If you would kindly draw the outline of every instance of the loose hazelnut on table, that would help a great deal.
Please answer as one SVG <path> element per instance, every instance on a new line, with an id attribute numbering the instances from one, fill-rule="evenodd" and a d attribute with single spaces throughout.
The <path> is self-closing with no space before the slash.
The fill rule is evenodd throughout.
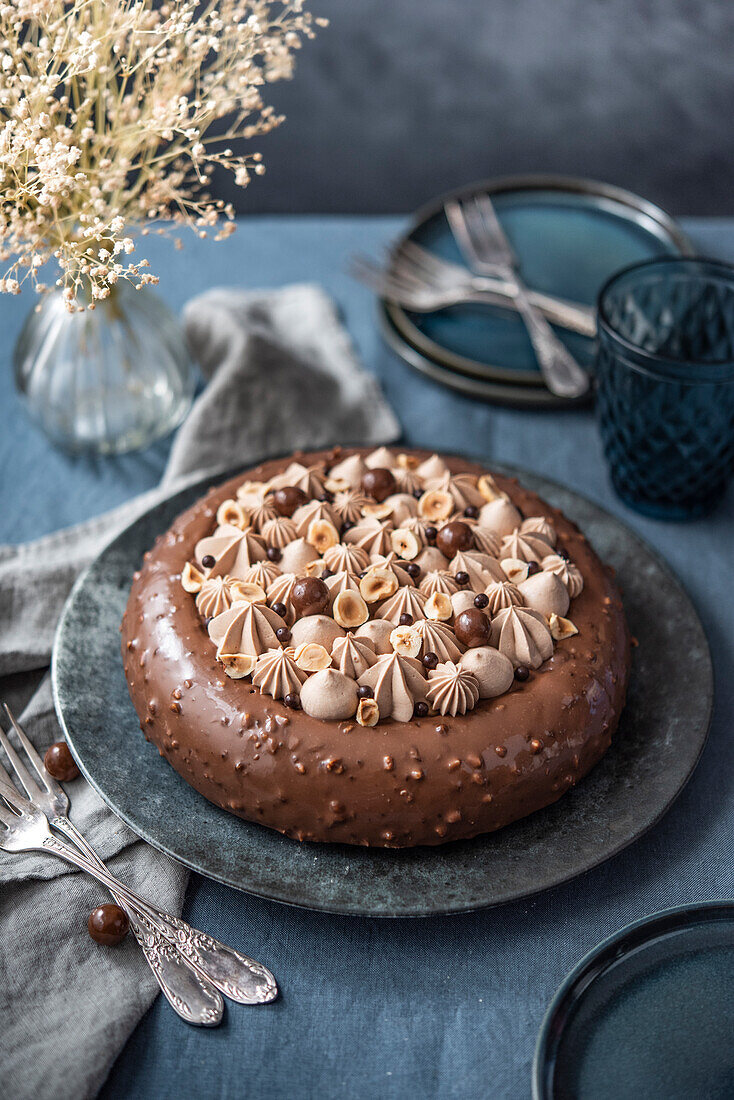
<path id="1" fill-rule="evenodd" d="M 87 924 L 89 933 L 93 940 L 102 946 L 114 946 L 122 942 L 126 936 L 129 929 L 129 920 L 124 910 L 116 904 L 108 903 L 95 908 L 90 914 Z"/>
<path id="2" fill-rule="evenodd" d="M 53 778 L 62 782 L 69 781 L 79 776 L 80 772 L 65 741 L 62 740 L 51 745 L 46 751 L 44 758 L 44 764 L 46 769 Z"/>

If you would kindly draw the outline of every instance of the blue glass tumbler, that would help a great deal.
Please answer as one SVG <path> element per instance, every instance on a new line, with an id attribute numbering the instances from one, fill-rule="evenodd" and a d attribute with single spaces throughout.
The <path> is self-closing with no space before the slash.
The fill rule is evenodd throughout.
<path id="1" fill-rule="evenodd" d="M 614 487 L 624 502 L 641 513 L 660 519 L 689 519 L 708 512 L 721 496 L 734 467 L 734 266 L 713 260 L 668 258 L 638 263 L 613 275 L 601 290 L 598 304 L 597 417 Z"/>

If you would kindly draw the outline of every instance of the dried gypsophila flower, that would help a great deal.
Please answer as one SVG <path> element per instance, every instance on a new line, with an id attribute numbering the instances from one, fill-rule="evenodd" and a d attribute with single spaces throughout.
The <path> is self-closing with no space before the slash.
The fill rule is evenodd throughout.
<path id="1" fill-rule="evenodd" d="M 323 21 L 303 11 L 303 0 L 179 0 L 155 5 L 153 0 L 121 0 L 108 4 L 77 0 L 0 0 L 0 261 L 10 264 L 0 282 L 0 292 L 17 293 L 28 278 L 39 292 L 50 289 L 39 280 L 42 267 L 54 259 L 61 270 L 57 282 L 71 311 L 105 298 L 121 278 L 138 288 L 158 281 L 145 259 L 131 261 L 136 233 L 167 232 L 161 221 L 188 226 L 200 236 L 222 240 L 233 232 L 234 208 L 209 194 L 210 179 L 217 166 L 232 172 L 239 187 L 264 170 L 259 153 L 235 154 L 229 143 L 269 132 L 283 121 L 261 97 L 264 84 L 292 77 L 295 52 Z"/>

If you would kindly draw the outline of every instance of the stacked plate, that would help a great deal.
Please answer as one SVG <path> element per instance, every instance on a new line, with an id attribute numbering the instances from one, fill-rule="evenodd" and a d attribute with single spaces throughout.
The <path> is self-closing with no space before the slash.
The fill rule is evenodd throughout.
<path id="1" fill-rule="evenodd" d="M 691 243 L 673 218 L 653 204 L 619 188 L 587 180 L 552 176 L 504 177 L 471 185 L 439 198 L 420 210 L 404 237 L 448 260 L 464 263 L 442 210 L 446 199 L 485 192 L 490 195 L 500 221 L 519 258 L 525 283 L 532 289 L 593 307 L 600 287 L 614 271 L 638 261 L 666 255 L 693 255 Z M 519 317 L 511 311 L 483 304 L 460 305 L 432 313 L 414 313 L 384 299 L 380 303 L 380 319 L 386 340 L 403 360 L 432 379 L 475 397 L 516 405 L 555 406 L 569 403 L 552 395 L 544 385 L 525 329 Z M 556 329 L 583 367 L 593 368 L 593 339 Z"/>

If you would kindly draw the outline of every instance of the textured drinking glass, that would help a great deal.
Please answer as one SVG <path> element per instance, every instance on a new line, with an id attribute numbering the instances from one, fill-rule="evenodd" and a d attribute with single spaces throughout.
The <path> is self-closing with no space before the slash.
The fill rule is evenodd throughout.
<path id="1" fill-rule="evenodd" d="M 195 378 L 182 330 L 176 318 L 150 289 L 135 290 L 123 280 L 114 286 L 108 299 L 98 302 L 95 309 L 69 313 L 59 292 L 48 295 L 29 316 L 16 345 L 14 357 L 16 383 L 34 417 L 53 441 L 73 452 L 120 453 L 143 447 L 174 429 L 186 415 L 193 397 Z"/>
<path id="2" fill-rule="evenodd" d="M 657 518 L 681 519 L 703 515 L 718 501 L 734 468 L 734 267 L 717 261 L 668 258 L 634 265 L 613 276 L 600 291 L 597 364 L 597 416 L 614 487 L 622 499 L 634 509 Z"/>

